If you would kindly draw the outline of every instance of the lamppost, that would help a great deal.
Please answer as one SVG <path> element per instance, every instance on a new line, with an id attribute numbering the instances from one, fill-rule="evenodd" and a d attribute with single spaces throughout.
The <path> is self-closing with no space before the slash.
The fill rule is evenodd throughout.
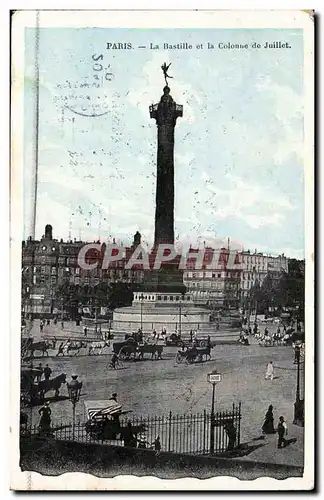
<path id="1" fill-rule="evenodd" d="M 295 363 L 297 363 L 297 370 L 296 393 L 296 397 L 294 405 L 294 419 L 293 423 L 296 425 L 304 426 L 304 400 L 300 400 L 300 368 L 301 360 L 300 362 L 301 354 L 301 346 L 298 344 L 294 344 Z"/>
<path id="2" fill-rule="evenodd" d="M 211 415 L 210 437 L 210 453 L 214 453 L 214 444 L 215 438 L 214 434 L 215 418 L 215 387 L 217 383 L 221 382 L 221 374 L 216 371 L 213 371 L 207 375 L 207 381 L 213 385 L 212 394 Z"/>
<path id="3" fill-rule="evenodd" d="M 143 331 L 143 303 L 144 297 L 142 292 L 139 298 L 141 302 L 140 303 L 140 319 L 141 327 L 141 331 Z"/>
<path id="4" fill-rule="evenodd" d="M 72 375 L 71 377 L 72 379 L 70 383 L 67 383 L 67 387 L 69 396 L 69 400 L 71 401 L 73 409 L 73 413 L 72 432 L 72 438 L 74 441 L 75 433 L 75 410 L 76 404 L 79 400 L 82 387 L 82 382 L 77 381 L 78 375 Z"/>

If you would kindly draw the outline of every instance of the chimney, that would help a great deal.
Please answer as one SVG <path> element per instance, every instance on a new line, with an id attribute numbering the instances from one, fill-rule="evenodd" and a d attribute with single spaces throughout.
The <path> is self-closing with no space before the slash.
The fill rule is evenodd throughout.
<path id="1" fill-rule="evenodd" d="M 46 240 L 50 240 L 54 239 L 52 237 L 52 226 L 48 224 L 45 227 L 45 238 Z"/>

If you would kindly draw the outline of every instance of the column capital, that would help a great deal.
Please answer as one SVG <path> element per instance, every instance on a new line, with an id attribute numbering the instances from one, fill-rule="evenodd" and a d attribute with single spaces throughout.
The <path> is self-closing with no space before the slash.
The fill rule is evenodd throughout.
<path id="1" fill-rule="evenodd" d="M 174 126 L 177 118 L 183 116 L 183 106 L 175 103 L 175 102 L 170 94 L 170 88 L 166 85 L 163 90 L 163 95 L 162 95 L 159 103 L 153 104 L 149 106 L 150 117 L 156 120 L 158 126 L 160 125 L 164 125 L 169 123 Z"/>

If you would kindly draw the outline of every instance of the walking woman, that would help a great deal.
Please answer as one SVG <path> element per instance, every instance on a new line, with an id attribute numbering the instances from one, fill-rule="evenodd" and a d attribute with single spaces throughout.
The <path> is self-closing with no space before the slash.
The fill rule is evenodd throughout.
<path id="1" fill-rule="evenodd" d="M 262 426 L 262 430 L 264 434 L 271 434 L 275 433 L 274 424 L 273 410 L 273 406 L 271 405 L 270 404 L 266 413 L 264 422 Z"/>

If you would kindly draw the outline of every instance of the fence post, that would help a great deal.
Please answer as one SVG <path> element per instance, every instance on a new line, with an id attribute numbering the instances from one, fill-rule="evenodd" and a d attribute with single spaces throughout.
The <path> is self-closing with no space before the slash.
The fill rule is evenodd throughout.
<path id="1" fill-rule="evenodd" d="M 204 416 L 203 421 L 203 453 L 205 453 L 205 445 L 206 435 L 205 437 L 206 433 L 206 409 L 204 409 L 203 418 Z"/>
<path id="2" fill-rule="evenodd" d="M 169 428 L 168 445 L 168 450 L 170 453 L 171 449 L 171 431 L 172 425 L 171 421 L 172 417 L 172 413 L 170 410 L 169 415 Z"/>

